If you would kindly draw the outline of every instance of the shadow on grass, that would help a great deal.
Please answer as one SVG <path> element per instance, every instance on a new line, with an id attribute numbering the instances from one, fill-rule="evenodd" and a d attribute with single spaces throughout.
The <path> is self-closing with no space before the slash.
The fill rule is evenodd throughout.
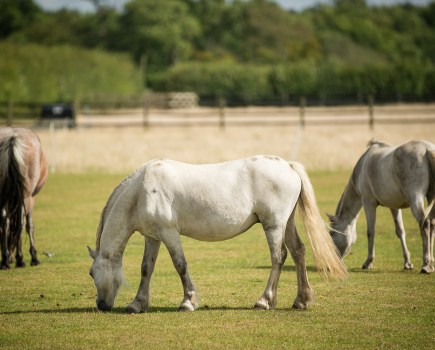
<path id="1" fill-rule="evenodd" d="M 110 314 L 129 315 L 124 307 L 116 307 L 109 311 L 101 311 L 94 307 L 79 307 L 75 308 L 60 308 L 52 309 L 30 310 L 20 310 L 1 312 L 0 315 L 9 315 L 32 314 L 105 314 L 109 315 Z M 250 311 L 261 312 L 264 310 L 255 310 L 254 307 L 239 307 L 217 306 L 212 307 L 205 305 L 197 309 L 195 313 L 201 312 L 220 311 Z M 144 314 L 173 313 L 180 313 L 176 307 L 150 307 Z M 299 312 L 302 311 L 291 308 L 280 308 L 275 311 L 295 311 Z"/>
<path id="2" fill-rule="evenodd" d="M 286 271 L 295 272 L 296 270 L 295 266 L 291 265 L 290 266 L 284 265 L 282 269 L 282 271 Z M 313 272 L 317 272 L 319 270 L 314 266 L 308 266 L 306 267 L 307 271 Z M 271 268 L 271 266 L 258 266 L 255 268 L 260 269 L 265 269 L 270 270 Z"/>
<path id="3" fill-rule="evenodd" d="M 366 269 L 355 267 L 348 267 L 348 271 L 351 273 L 357 273 L 376 274 L 395 273 L 393 274 L 400 273 L 410 274 L 415 273 L 415 272 L 420 273 L 418 269 L 411 270 L 407 270 L 398 268 L 397 270 L 395 269 L 384 269 L 380 268 Z M 296 272 L 296 270 L 295 266 L 291 265 L 289 266 L 284 266 L 282 270 L 285 271 Z M 314 266 L 307 266 L 306 269 L 310 272 L 318 272 L 319 270 Z M 265 269 L 270 270 L 272 266 L 258 266 L 255 268 L 260 269 Z"/>

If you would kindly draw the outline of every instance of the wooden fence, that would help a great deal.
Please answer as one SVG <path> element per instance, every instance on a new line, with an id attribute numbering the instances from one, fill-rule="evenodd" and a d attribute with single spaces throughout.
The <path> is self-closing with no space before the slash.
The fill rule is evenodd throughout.
<path id="1" fill-rule="evenodd" d="M 224 99 L 217 100 L 216 105 L 212 107 L 203 107 L 190 104 L 187 108 L 171 108 L 165 103 L 158 105 L 147 103 L 147 99 L 134 99 L 127 104 L 120 101 L 104 102 L 100 100 L 94 103 L 88 101 L 80 103 L 76 101 L 73 105 L 75 109 L 75 127 L 102 127 L 109 126 L 113 127 L 132 126 L 152 127 L 175 126 L 216 126 L 225 127 L 235 125 L 243 126 L 258 125 L 266 126 L 287 125 L 299 125 L 303 127 L 308 127 L 314 125 L 366 125 L 372 129 L 375 125 L 398 124 L 431 124 L 435 124 L 435 104 L 403 104 L 375 105 L 371 103 L 364 105 L 340 106 L 308 106 L 303 98 L 299 106 L 267 107 L 227 107 Z M 47 121 L 41 120 L 41 112 L 42 104 L 30 103 L 15 103 L 10 102 L 0 102 L 0 125 L 48 126 Z M 62 120 L 50 120 L 62 126 Z"/>

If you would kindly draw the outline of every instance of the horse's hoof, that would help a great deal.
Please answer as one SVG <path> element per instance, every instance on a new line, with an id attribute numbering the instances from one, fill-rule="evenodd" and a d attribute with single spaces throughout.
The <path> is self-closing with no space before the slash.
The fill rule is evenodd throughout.
<path id="1" fill-rule="evenodd" d="M 270 308 L 268 304 L 268 302 L 267 304 L 264 300 L 260 300 L 255 303 L 254 308 L 256 310 L 269 310 Z"/>
<path id="2" fill-rule="evenodd" d="M 179 307 L 178 311 L 181 312 L 192 312 L 196 310 L 192 307 L 194 306 L 192 306 L 183 305 Z"/>
<path id="3" fill-rule="evenodd" d="M 300 310 L 304 310 L 308 308 L 308 305 L 306 304 L 301 303 L 303 302 L 297 301 L 295 300 L 293 305 L 292 306 L 293 309 Z"/>
<path id="4" fill-rule="evenodd" d="M 3 271 L 10 270 L 10 266 L 8 265 L 1 265 L 0 268 L 0 270 L 5 270 Z"/>
<path id="5" fill-rule="evenodd" d="M 183 312 L 191 312 L 196 310 L 197 306 L 196 307 L 188 300 L 182 303 L 179 308 L 178 311 Z"/>
<path id="6" fill-rule="evenodd" d="M 422 268 L 420 272 L 422 274 L 430 274 L 434 272 L 434 269 L 429 266 L 426 266 L 422 267 Z"/>
<path id="7" fill-rule="evenodd" d="M 36 266 L 40 264 L 40 262 L 37 258 L 36 260 L 32 260 L 30 263 L 31 266 Z"/>
<path id="8" fill-rule="evenodd" d="M 23 261 L 17 261 L 15 266 L 18 268 L 22 268 L 26 266 L 26 263 Z"/>
<path id="9" fill-rule="evenodd" d="M 370 270 L 368 269 L 373 269 L 373 263 L 364 263 L 362 267 L 362 269 L 366 269 Z"/>
<path id="10" fill-rule="evenodd" d="M 412 263 L 405 263 L 404 268 L 404 270 L 413 270 L 413 268 L 414 268 Z"/>
<path id="11" fill-rule="evenodd" d="M 142 311 L 138 308 L 136 306 L 129 304 L 126 308 L 126 313 L 131 314 L 138 314 L 144 312 Z"/>
<path id="12" fill-rule="evenodd" d="M 147 304 L 145 303 L 142 304 L 140 300 L 134 299 L 133 300 L 126 308 L 126 312 L 130 314 L 136 314 L 145 312 L 147 309 Z"/>

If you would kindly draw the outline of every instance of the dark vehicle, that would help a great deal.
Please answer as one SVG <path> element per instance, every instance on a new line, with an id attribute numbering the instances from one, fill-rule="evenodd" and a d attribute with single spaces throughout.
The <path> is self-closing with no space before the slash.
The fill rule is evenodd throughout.
<path id="1" fill-rule="evenodd" d="M 73 105 L 62 103 L 56 104 L 46 104 L 42 106 L 41 113 L 41 117 L 43 124 L 50 121 L 54 121 L 57 123 L 61 123 L 69 127 L 75 127 L 75 113 Z"/>

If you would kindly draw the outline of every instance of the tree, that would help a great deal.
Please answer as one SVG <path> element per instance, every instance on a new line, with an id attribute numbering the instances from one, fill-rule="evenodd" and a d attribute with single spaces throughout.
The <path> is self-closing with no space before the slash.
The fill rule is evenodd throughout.
<path id="1" fill-rule="evenodd" d="M 277 62 L 304 58 L 310 55 L 317 55 L 317 51 L 319 47 L 318 42 L 314 35 L 313 26 L 294 13 L 287 13 L 278 5 L 272 1 L 264 0 L 254 0 L 249 2 L 235 1 L 226 19 L 224 43 L 228 50 L 236 54 L 239 60 L 244 61 L 263 63 Z"/>
<path id="2" fill-rule="evenodd" d="M 5 38 L 17 31 L 23 29 L 27 25 L 32 22 L 35 18 L 41 11 L 39 7 L 31 0 L 9 1 L 11 0 L 0 0 L 0 39 Z"/>
<path id="3" fill-rule="evenodd" d="M 193 48 L 192 41 L 200 32 L 200 26 L 196 19 L 189 14 L 187 5 L 181 1 L 173 0 L 133 0 L 125 4 L 125 10 L 120 19 L 121 28 L 124 40 L 121 44 L 125 50 L 132 52 L 134 58 L 138 63 L 144 53 L 148 58 L 148 62 L 149 66 L 160 69 L 190 57 Z"/>

